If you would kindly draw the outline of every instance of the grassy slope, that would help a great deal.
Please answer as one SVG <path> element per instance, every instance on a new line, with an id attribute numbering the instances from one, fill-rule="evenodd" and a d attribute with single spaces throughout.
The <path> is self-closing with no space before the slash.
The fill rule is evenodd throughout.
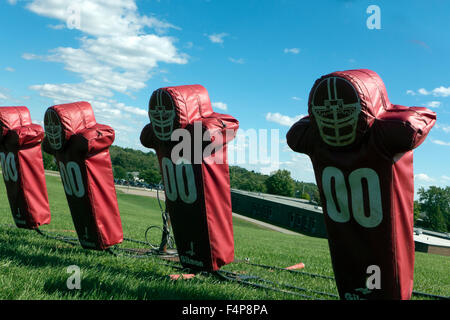
<path id="1" fill-rule="evenodd" d="M 169 267 L 161 265 L 156 258 L 134 259 L 122 257 L 115 257 L 106 253 L 88 251 L 53 240 L 45 239 L 33 232 L 5 226 L 13 223 L 2 178 L 0 184 L 0 299 L 300 299 L 296 296 L 247 287 L 235 283 L 219 281 L 216 277 L 200 275 L 190 280 L 170 281 L 167 275 L 180 272 Z M 236 257 L 242 259 L 248 257 L 252 262 L 285 267 L 301 262 L 306 263 L 305 271 L 327 275 L 332 275 L 331 261 L 326 240 L 303 236 L 287 235 L 264 229 L 245 221 L 234 219 Z M 118 193 L 118 197 L 125 237 L 143 240 L 146 227 L 153 224 L 161 225 L 160 211 L 156 199 Z M 415 290 L 449 296 L 450 292 L 450 281 L 448 274 L 450 267 L 450 258 L 441 256 L 416 253 Z M 223 269 L 263 276 L 264 278 L 316 290 L 337 293 L 334 281 L 317 279 L 302 275 L 295 275 L 285 272 L 271 271 L 242 264 L 231 264 Z M 47 184 L 51 206 L 52 216 L 52 224 L 41 229 L 74 235 L 72 222 L 60 180 L 56 177 L 47 177 Z M 69 265 L 78 265 L 82 272 L 81 290 L 68 290 L 66 286 L 67 279 L 70 275 L 66 270 Z M 132 245 L 125 243 L 122 247 Z"/>

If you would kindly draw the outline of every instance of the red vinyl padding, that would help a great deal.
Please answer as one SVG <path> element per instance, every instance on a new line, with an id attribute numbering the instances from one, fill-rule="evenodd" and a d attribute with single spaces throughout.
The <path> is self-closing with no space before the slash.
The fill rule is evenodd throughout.
<path id="1" fill-rule="evenodd" d="M 413 161 L 413 149 L 419 146 L 424 140 L 436 121 L 436 113 L 421 107 L 407 107 L 390 104 L 382 79 L 372 70 L 362 69 L 331 73 L 318 79 L 312 88 L 309 100 L 309 115 L 293 125 L 287 134 L 287 143 L 293 151 L 307 154 L 311 159 L 320 193 L 334 272 L 339 293 L 342 299 L 410 299 L 413 287 L 414 261 L 413 218 L 414 184 Z M 333 128 L 328 124 L 333 122 L 329 115 L 352 106 L 355 101 L 360 102 L 353 105 L 358 110 L 355 128 L 342 123 L 352 123 L 350 113 L 341 113 L 343 122 Z M 374 265 L 379 268 L 379 282 L 375 279 Z M 358 99 L 350 97 L 351 86 L 355 91 Z M 350 100 L 346 105 L 345 89 Z M 322 100 L 329 108 L 321 108 Z M 336 116 L 336 124 L 341 120 Z M 355 136 L 350 136 L 353 128 Z M 346 145 L 345 141 L 354 141 Z"/>
<path id="2" fill-rule="evenodd" d="M 170 217 L 180 260 L 184 267 L 212 271 L 217 270 L 222 266 L 232 262 L 234 258 L 234 245 L 229 172 L 227 160 L 227 142 L 233 139 L 238 129 L 238 121 L 231 116 L 213 112 L 208 93 L 200 84 L 157 89 L 152 95 L 149 104 L 151 122 L 142 130 L 141 141 L 144 146 L 156 150 L 165 186 L 166 204 Z M 172 151 L 179 142 L 169 140 L 172 129 L 183 129 L 192 142 L 190 156 L 184 154 L 179 160 L 172 158 Z M 212 137 L 209 141 L 202 141 L 202 135 L 208 131 Z M 154 110 L 159 110 L 160 121 L 155 121 Z M 162 120 L 173 119 L 173 125 L 167 120 L 163 126 Z M 212 153 L 203 152 L 208 148 L 214 148 Z"/>
<path id="3" fill-rule="evenodd" d="M 25 107 L 0 107 L 0 154 L 3 176 L 7 190 L 7 194 L 14 220 L 18 228 L 35 229 L 42 225 L 49 224 L 51 220 L 41 148 L 41 143 L 44 137 L 44 131 L 42 127 L 36 124 L 32 124 L 29 110 Z"/>
<path id="4" fill-rule="evenodd" d="M 44 151 L 54 155 L 59 167 L 63 184 L 73 220 L 81 245 L 88 249 L 104 250 L 123 241 L 123 232 L 114 184 L 114 180 L 109 149 L 115 138 L 114 130 L 108 126 L 96 123 L 91 105 L 86 101 L 53 106 L 48 109 L 44 121 L 46 136 L 43 143 Z"/>

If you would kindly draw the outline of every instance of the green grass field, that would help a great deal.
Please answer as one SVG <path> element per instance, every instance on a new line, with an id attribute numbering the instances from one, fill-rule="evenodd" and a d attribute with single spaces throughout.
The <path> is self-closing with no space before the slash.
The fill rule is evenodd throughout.
<path id="1" fill-rule="evenodd" d="M 2 178 L 0 184 L 0 299 L 181 299 L 185 300 L 198 299 L 231 299 L 235 300 L 250 299 L 302 299 L 301 296 L 255 288 L 222 280 L 212 275 L 200 275 L 188 280 L 170 280 L 169 274 L 179 274 L 180 270 L 164 265 L 161 260 L 156 258 L 138 259 L 114 256 L 104 252 L 90 251 L 54 240 L 44 238 L 35 232 L 9 227 L 13 222 Z M 235 218 L 234 223 L 236 259 L 250 258 L 250 262 L 285 267 L 301 262 L 305 264 L 305 272 L 333 276 L 327 240 L 305 236 L 288 235 L 265 229 L 248 222 Z M 149 225 L 162 225 L 157 199 L 126 194 L 118 192 L 119 205 L 125 237 L 144 241 L 144 232 Z M 450 258 L 444 256 L 416 253 L 415 283 L 414 290 L 418 291 L 446 296 L 450 296 Z M 240 263 L 234 263 L 222 269 L 231 271 L 259 276 L 269 280 L 314 290 L 337 294 L 335 283 L 327 279 L 319 279 L 304 275 L 264 269 Z M 56 177 L 47 176 L 47 183 L 52 215 L 52 223 L 41 229 L 71 236 L 75 236 L 72 222 L 60 179 Z M 78 265 L 81 270 L 81 290 L 67 290 L 66 282 L 69 276 L 66 268 L 71 265 Z M 317 298 L 327 298 L 307 292 L 296 291 Z M 128 247 L 134 244 L 124 243 L 120 247 Z"/>

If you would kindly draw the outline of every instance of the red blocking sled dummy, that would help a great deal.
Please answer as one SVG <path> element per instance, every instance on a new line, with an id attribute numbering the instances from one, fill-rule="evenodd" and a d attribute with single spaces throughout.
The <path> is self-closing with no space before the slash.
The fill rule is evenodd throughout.
<path id="1" fill-rule="evenodd" d="M 114 140 L 115 134 L 111 127 L 96 123 L 91 105 L 86 101 L 52 106 L 46 111 L 44 122 L 46 136 L 43 143 L 44 151 L 54 155 L 58 164 L 63 184 L 73 220 L 81 245 L 87 249 L 103 250 L 111 246 L 122 242 L 123 235 L 115 188 L 109 149 Z"/>
<path id="2" fill-rule="evenodd" d="M 229 171 L 227 160 L 227 142 L 233 139 L 238 129 L 238 121 L 231 116 L 213 112 L 207 90 L 199 85 L 182 86 L 162 88 L 153 92 L 149 102 L 149 114 L 151 122 L 141 132 L 141 143 L 146 147 L 155 149 L 158 157 L 165 188 L 166 206 L 169 213 L 179 256 L 183 266 L 202 270 L 215 271 L 224 265 L 232 262 L 234 258 L 234 246 Z M 179 150 L 180 141 L 189 142 L 183 152 Z M 176 141 L 171 141 L 171 136 L 174 129 L 186 129 L 173 132 Z"/>
<path id="3" fill-rule="evenodd" d="M 14 220 L 18 228 L 35 229 L 42 225 L 49 224 L 51 219 L 43 163 L 41 147 L 41 143 L 44 137 L 44 131 L 42 127 L 36 124 L 32 124 L 29 110 L 25 107 L 0 107 L 0 158 L 3 176 L 7 191 L 7 195 Z"/>
<path id="4" fill-rule="evenodd" d="M 414 184 L 413 171 L 413 150 L 422 143 L 435 122 L 436 116 L 434 112 L 422 107 L 407 107 L 390 104 L 383 82 L 375 72 L 363 69 L 332 73 L 322 77 L 316 81 L 310 93 L 308 106 L 309 114 L 293 125 L 287 134 L 287 142 L 292 150 L 307 154 L 311 159 L 320 193 L 325 219 L 332 262 L 339 294 L 342 299 L 409 299 L 412 294 L 414 267 L 413 212 Z"/>

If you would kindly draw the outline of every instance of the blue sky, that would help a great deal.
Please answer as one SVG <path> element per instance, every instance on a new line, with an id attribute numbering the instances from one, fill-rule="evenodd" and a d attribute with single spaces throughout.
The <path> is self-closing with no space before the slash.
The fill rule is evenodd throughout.
<path id="1" fill-rule="evenodd" d="M 279 165 L 291 171 L 295 179 L 313 182 L 314 178 L 309 158 L 290 152 L 285 143 L 285 134 L 295 119 L 307 113 L 307 97 L 316 78 L 333 71 L 360 68 L 373 69 L 383 78 L 392 103 L 410 106 L 428 106 L 438 114 L 438 121 L 424 144 L 415 151 L 414 169 L 416 186 L 445 185 L 450 184 L 450 34 L 450 1 L 299 1 L 137 0 L 82 0 L 78 1 L 60 0 L 1 0 L 0 5 L 0 40 L 3 45 L 0 54 L 0 105 L 25 105 L 29 107 L 33 120 L 41 124 L 45 110 L 53 104 L 83 100 L 92 102 L 98 122 L 110 125 L 116 130 L 116 145 L 144 149 L 139 142 L 140 131 L 148 121 L 147 110 L 148 99 L 153 90 L 168 85 L 201 84 L 208 89 L 215 111 L 230 114 L 239 120 L 242 129 L 278 129 L 281 142 Z M 381 29 L 368 29 L 366 21 L 372 15 L 365 10 L 372 4 L 380 7 Z M 263 165 L 242 165 L 260 172 Z"/>

